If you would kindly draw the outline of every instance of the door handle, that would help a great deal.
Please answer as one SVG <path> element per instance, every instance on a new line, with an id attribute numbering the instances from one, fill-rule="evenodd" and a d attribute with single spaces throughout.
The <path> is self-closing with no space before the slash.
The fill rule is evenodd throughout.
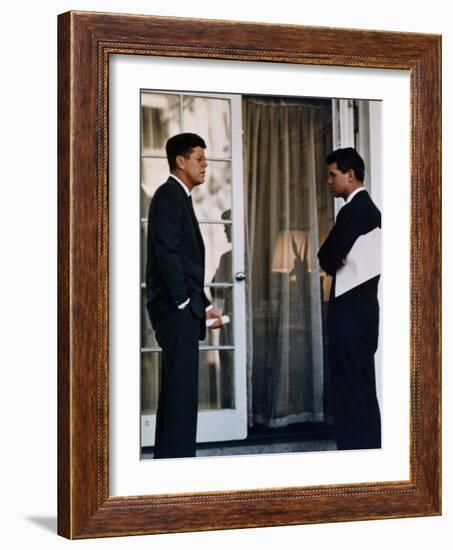
<path id="1" fill-rule="evenodd" d="M 236 281 L 242 281 L 246 279 L 246 274 L 244 272 L 240 271 L 236 273 L 235 276 Z"/>

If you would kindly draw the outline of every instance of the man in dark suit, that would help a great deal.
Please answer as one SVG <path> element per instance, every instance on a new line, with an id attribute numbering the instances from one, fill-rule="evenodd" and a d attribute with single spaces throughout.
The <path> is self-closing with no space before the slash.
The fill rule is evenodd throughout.
<path id="1" fill-rule="evenodd" d="M 329 303 L 327 325 L 332 396 L 334 407 L 338 449 L 381 448 L 381 419 L 376 393 L 374 356 L 378 343 L 379 319 L 378 288 L 379 274 L 336 297 L 335 288 L 337 270 L 347 262 L 347 257 L 357 239 L 381 226 L 381 214 L 363 186 L 365 168 L 363 160 L 353 147 L 335 150 L 327 157 L 328 171 L 327 183 L 334 196 L 343 198 L 346 202 L 337 215 L 336 222 L 318 253 L 320 265 L 333 278 Z"/>
<path id="2" fill-rule="evenodd" d="M 211 328 L 221 328 L 220 313 L 213 308 L 204 292 L 205 260 L 205 250 L 202 237 L 192 204 L 191 190 L 204 182 L 207 165 L 204 140 L 196 134 L 186 133 L 170 137 L 165 147 L 171 175 L 166 182 L 157 189 L 151 201 L 149 212 L 146 277 L 147 309 L 159 344 L 162 349 L 162 380 L 157 412 L 154 457 L 163 458 L 195 456 L 196 431 L 198 406 L 198 342 L 206 337 L 206 319 L 216 319 Z"/>

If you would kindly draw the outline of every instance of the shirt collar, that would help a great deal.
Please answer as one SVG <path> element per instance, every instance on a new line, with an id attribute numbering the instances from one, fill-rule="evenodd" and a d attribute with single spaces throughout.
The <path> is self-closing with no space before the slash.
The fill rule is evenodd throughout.
<path id="1" fill-rule="evenodd" d="M 347 197 L 346 202 L 346 203 L 350 203 L 352 199 L 353 199 L 355 195 L 362 191 L 364 191 L 366 190 L 364 186 L 361 186 L 356 189 Z"/>
<path id="2" fill-rule="evenodd" d="M 170 177 L 174 178 L 183 188 L 185 192 L 188 197 L 191 196 L 191 192 L 190 192 L 185 184 L 177 177 L 173 174 L 171 174 Z"/>

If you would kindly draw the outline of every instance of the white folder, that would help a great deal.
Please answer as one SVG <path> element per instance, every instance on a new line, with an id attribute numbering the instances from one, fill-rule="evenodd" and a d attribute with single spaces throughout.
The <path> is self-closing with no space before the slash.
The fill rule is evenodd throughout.
<path id="1" fill-rule="evenodd" d="M 346 259 L 346 263 L 342 267 L 338 268 L 336 273 L 335 294 L 335 298 L 378 275 L 381 273 L 381 228 L 376 228 L 368 233 L 359 237 L 355 242 Z"/>

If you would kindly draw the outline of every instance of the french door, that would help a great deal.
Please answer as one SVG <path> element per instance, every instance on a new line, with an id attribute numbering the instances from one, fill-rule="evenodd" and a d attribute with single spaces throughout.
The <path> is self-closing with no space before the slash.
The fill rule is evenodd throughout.
<path id="1" fill-rule="evenodd" d="M 333 149 L 344 147 L 355 147 L 364 160 L 366 169 L 366 173 L 364 185 L 378 207 L 382 209 L 382 102 L 378 100 L 364 100 L 332 99 L 332 108 Z M 339 210 L 343 203 L 342 199 L 335 199 L 335 213 Z"/>
<path id="2" fill-rule="evenodd" d="M 147 225 L 147 217 L 150 200 L 158 186 L 165 182 L 169 174 L 164 145 L 168 138 L 180 132 L 193 132 L 202 136 L 207 145 L 206 154 L 208 162 L 206 182 L 192 191 L 193 201 L 206 249 L 206 268 L 205 291 L 215 307 L 230 316 L 231 322 L 222 329 L 208 332 L 206 339 L 200 343 L 199 406 L 197 442 L 236 440 L 247 436 L 246 332 L 245 301 L 244 228 L 241 96 L 228 95 L 161 92 L 141 90 L 141 223 L 142 259 L 141 308 L 142 314 L 141 333 L 141 447 L 154 446 L 155 419 L 161 376 L 161 353 L 147 315 L 145 300 L 145 280 Z"/>

